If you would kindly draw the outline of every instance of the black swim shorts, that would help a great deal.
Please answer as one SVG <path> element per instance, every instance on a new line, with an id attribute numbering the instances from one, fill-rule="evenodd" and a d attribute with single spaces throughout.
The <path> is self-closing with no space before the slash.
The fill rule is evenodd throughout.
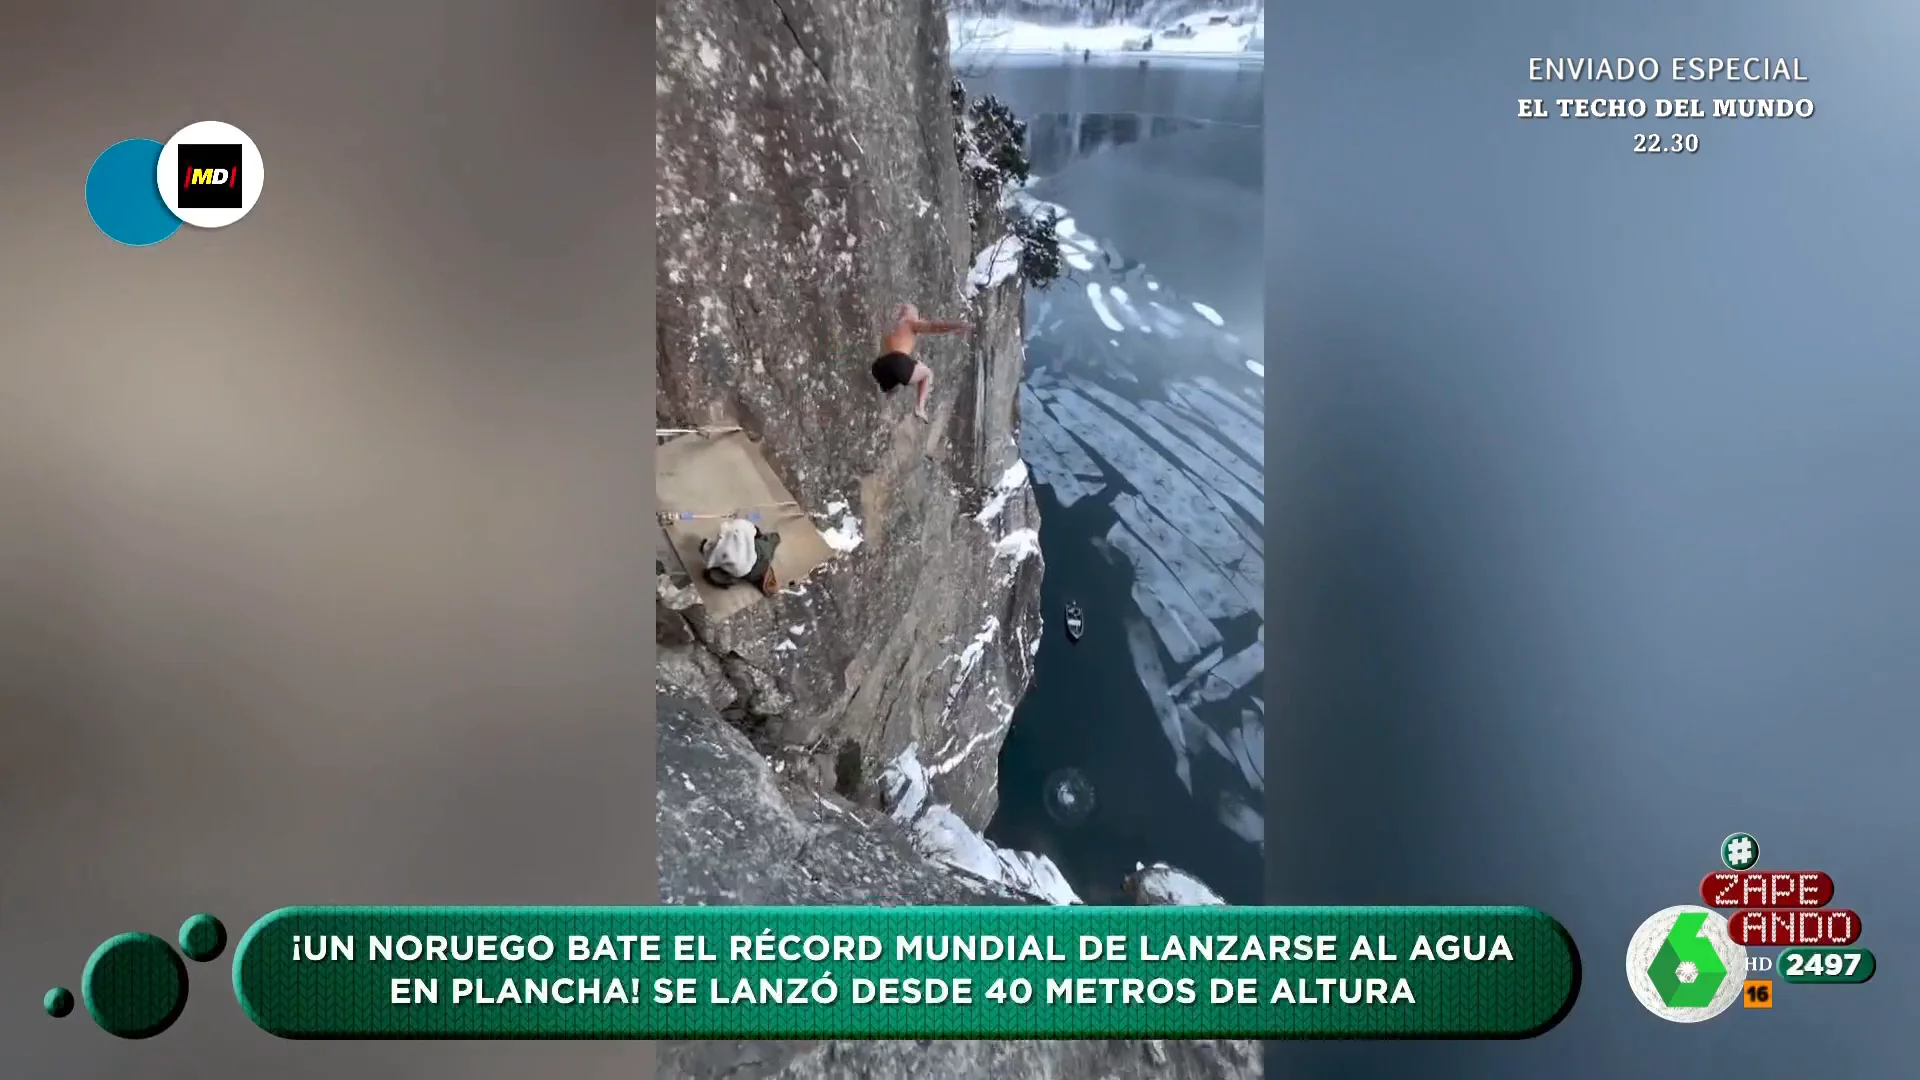
<path id="1" fill-rule="evenodd" d="M 909 383 L 915 370 L 916 362 L 910 355 L 898 352 L 888 352 L 874 362 L 871 369 L 873 376 L 883 392 L 890 392 Z"/>

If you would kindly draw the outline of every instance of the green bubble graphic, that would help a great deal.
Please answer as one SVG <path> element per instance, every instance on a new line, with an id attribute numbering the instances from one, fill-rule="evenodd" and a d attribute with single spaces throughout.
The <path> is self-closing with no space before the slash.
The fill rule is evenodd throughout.
<path id="1" fill-rule="evenodd" d="M 182 925 L 179 932 L 179 944 L 186 957 L 196 962 L 209 962 L 218 958 L 223 952 L 228 940 L 226 928 L 218 917 L 205 913 L 199 913 L 189 917 Z"/>
<path id="2" fill-rule="evenodd" d="M 83 971 L 81 994 L 87 1008 L 98 1026 L 114 1036 L 129 1039 L 143 1039 L 159 1034 L 171 1026 L 183 1012 L 188 997 L 188 978 L 184 962 L 166 941 L 147 933 L 124 933 L 104 941 L 94 952 Z"/>
<path id="3" fill-rule="evenodd" d="M 55 987 L 47 991 L 43 999 L 43 1006 L 48 1016 L 58 1019 L 63 1018 L 72 1012 L 75 1002 L 72 992 L 64 987 Z"/>

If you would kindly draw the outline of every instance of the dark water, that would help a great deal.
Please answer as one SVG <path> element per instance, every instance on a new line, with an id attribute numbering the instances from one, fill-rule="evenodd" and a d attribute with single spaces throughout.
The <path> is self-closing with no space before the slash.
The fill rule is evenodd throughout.
<path id="1" fill-rule="evenodd" d="M 1088 902 L 1112 901 L 1136 863 L 1163 861 L 1188 870 L 1235 903 L 1258 902 L 1262 879 L 1264 756 L 1264 414 L 1261 251 L 1261 83 L 1258 69 L 1046 63 L 1000 68 L 972 81 L 972 91 L 999 96 L 1027 121 L 1035 181 L 1027 194 L 1068 214 L 1069 277 L 1028 297 L 1028 386 L 1022 402 L 1023 446 L 1042 508 L 1048 619 L 1034 686 L 1020 708 L 1001 757 L 1001 809 L 988 834 L 1001 844 L 1049 853 Z M 1069 768 L 1093 793 L 1091 814 L 1049 813 L 1044 792 Z M 1077 645 L 1065 641 L 1061 614 L 1069 597 L 1084 606 L 1089 630 Z"/>

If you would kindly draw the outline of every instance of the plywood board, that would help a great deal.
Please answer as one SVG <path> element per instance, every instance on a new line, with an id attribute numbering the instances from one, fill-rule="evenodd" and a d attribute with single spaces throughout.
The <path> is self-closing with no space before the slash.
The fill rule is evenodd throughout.
<path id="1" fill-rule="evenodd" d="M 700 515 L 690 520 L 678 519 L 665 526 L 666 540 L 695 584 L 712 620 L 720 622 L 763 598 L 757 587 L 748 584 L 721 589 L 704 580 L 700 541 L 717 536 L 724 515 L 736 512 L 758 513 L 757 526 L 782 538 L 774 558 L 774 572 L 781 586 L 805 579 L 834 555 L 803 508 L 783 505 L 794 501 L 766 461 L 759 445 L 741 432 L 681 435 L 658 446 L 656 457 L 656 492 L 661 513 Z"/>

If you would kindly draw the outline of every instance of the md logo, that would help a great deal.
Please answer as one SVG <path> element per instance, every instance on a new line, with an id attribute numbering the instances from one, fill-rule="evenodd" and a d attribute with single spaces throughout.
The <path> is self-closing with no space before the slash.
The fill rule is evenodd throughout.
<path id="1" fill-rule="evenodd" d="M 236 210 L 242 208 L 243 188 L 241 174 L 243 166 L 243 148 L 241 144 L 183 143 L 178 146 L 177 169 L 179 176 L 178 207 L 186 209 L 215 209 Z"/>

